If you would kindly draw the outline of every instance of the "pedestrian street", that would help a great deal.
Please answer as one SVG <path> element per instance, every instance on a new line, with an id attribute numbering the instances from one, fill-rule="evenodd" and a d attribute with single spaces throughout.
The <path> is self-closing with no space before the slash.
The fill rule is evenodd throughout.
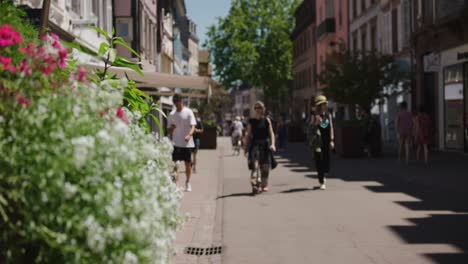
<path id="1" fill-rule="evenodd" d="M 459 169 L 464 167 L 463 158 L 446 161 L 447 155 L 435 155 L 432 167 L 428 168 L 416 163 L 407 167 L 398 164 L 395 157 L 389 156 L 372 159 L 342 159 L 333 155 L 331 174 L 327 181 L 327 190 L 319 190 L 311 154 L 303 143 L 290 143 L 285 151 L 278 151 L 275 156 L 280 164 L 270 175 L 270 191 L 255 196 L 251 194 L 246 158 L 241 155 L 233 157 L 229 138 L 218 138 L 218 148 L 214 150 L 200 150 L 198 170 L 192 179 L 193 191 L 184 194 L 181 211 L 188 214 L 188 220 L 184 227 L 177 233 L 175 247 L 175 263 L 320 263 L 331 264 L 354 263 L 358 264 L 373 263 L 430 263 L 449 264 L 468 263 L 468 207 L 464 190 L 456 181 L 466 182 Z M 187 252 L 188 247 L 207 249 L 221 246 L 222 254 L 204 255 L 192 255 Z M 438 178 L 445 177 L 449 182 L 442 183 Z M 450 170 L 443 166 L 451 166 Z"/>

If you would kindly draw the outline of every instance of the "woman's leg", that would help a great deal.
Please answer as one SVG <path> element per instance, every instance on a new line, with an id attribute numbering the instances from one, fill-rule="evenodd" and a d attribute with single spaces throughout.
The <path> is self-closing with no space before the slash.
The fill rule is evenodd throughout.
<path id="1" fill-rule="evenodd" d="M 425 162 L 427 165 L 428 161 L 428 154 L 429 156 L 428 144 L 423 144 L 424 148 L 424 152 Z"/>
<path id="2" fill-rule="evenodd" d="M 405 159 L 407 164 L 409 163 L 410 147 L 410 140 L 408 136 L 404 141 L 405 141 Z"/>
<path id="3" fill-rule="evenodd" d="M 319 183 L 322 184 L 324 181 L 324 174 L 323 161 L 322 152 L 315 152 L 314 155 L 315 163 L 318 176 Z"/>
<path id="4" fill-rule="evenodd" d="M 323 154 L 323 178 L 321 182 L 321 184 L 325 184 L 326 182 L 326 174 L 328 174 L 330 170 L 330 150 L 329 148 L 325 148 L 322 150 Z"/>
<path id="5" fill-rule="evenodd" d="M 403 135 L 399 135 L 398 142 L 398 161 L 401 162 L 402 160 L 403 151 L 404 145 L 404 140 L 402 136 Z"/>
<path id="6" fill-rule="evenodd" d="M 419 161 L 420 154 L 421 148 L 421 144 L 418 144 L 416 150 L 416 160 Z"/>
<path id="7" fill-rule="evenodd" d="M 261 184 L 263 189 L 268 187 L 269 173 L 269 164 L 262 164 L 261 169 Z"/>

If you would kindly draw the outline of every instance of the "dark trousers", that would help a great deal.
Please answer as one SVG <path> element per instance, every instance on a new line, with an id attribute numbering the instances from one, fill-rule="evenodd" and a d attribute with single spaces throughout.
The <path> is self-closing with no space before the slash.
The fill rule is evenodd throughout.
<path id="1" fill-rule="evenodd" d="M 320 184 L 324 184 L 325 182 L 325 174 L 329 172 L 330 168 L 330 149 L 328 148 L 322 148 L 322 152 L 315 152 L 314 155 L 317 173 L 318 173 L 318 177 Z"/>

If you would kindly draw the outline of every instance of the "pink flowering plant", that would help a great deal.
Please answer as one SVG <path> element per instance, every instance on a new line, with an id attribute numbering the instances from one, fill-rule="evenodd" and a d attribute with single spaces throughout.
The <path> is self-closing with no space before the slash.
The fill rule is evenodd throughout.
<path id="1" fill-rule="evenodd" d="M 170 157 L 172 146 L 167 139 L 159 139 L 148 133 L 141 125 L 141 113 L 131 111 L 123 105 L 125 91 L 130 82 L 126 79 L 105 78 L 92 81 L 94 77 L 67 60 L 68 52 L 55 35 L 46 35 L 37 43 L 26 43 L 15 29 L 8 25 L 1 25 L 0 30 L 0 244 L 0 263 L 168 263 L 175 230 L 182 222 L 178 212 L 181 194 L 171 179 L 173 164 Z"/>

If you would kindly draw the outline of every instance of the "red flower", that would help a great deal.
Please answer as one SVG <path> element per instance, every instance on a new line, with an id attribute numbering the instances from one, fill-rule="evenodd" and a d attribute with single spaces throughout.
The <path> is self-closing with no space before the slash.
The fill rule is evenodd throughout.
<path id="1" fill-rule="evenodd" d="M 31 102 L 20 94 L 16 92 L 15 97 L 17 101 L 17 103 L 18 103 L 23 106 L 29 106 Z"/>
<path id="2" fill-rule="evenodd" d="M 0 47 L 5 47 L 10 46 L 16 44 L 22 43 L 23 41 L 19 33 L 13 30 L 12 26 L 10 25 L 4 25 L 0 26 Z"/>
<path id="3" fill-rule="evenodd" d="M 116 115 L 117 117 L 123 121 L 123 122 L 128 123 L 128 119 L 125 117 L 125 113 L 123 109 L 124 108 L 119 107 L 117 110 Z"/>
<path id="4" fill-rule="evenodd" d="M 4 57 L 0 56 L 0 65 L 2 66 L 3 70 L 12 72 L 12 73 L 16 72 L 17 68 L 13 65 L 11 65 L 12 61 L 13 60 L 9 57 Z"/>

